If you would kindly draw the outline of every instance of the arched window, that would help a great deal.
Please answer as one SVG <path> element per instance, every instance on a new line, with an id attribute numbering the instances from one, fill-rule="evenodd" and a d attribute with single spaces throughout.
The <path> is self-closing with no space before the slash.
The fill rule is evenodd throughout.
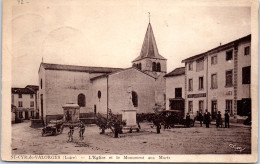
<path id="1" fill-rule="evenodd" d="M 154 61 L 152 64 L 152 71 L 156 71 L 156 63 Z"/>
<path id="2" fill-rule="evenodd" d="M 138 107 L 138 96 L 136 92 L 134 91 L 132 91 L 132 100 L 134 107 Z"/>
<path id="3" fill-rule="evenodd" d="M 139 64 L 138 62 L 135 66 L 138 70 L 139 68 Z"/>
<path id="4" fill-rule="evenodd" d="M 101 96 L 101 91 L 98 91 L 98 97 L 100 100 Z"/>
<path id="5" fill-rule="evenodd" d="M 41 90 L 42 88 L 42 80 L 41 78 L 40 84 Z"/>
<path id="6" fill-rule="evenodd" d="M 139 64 L 136 64 L 136 68 L 139 69 Z"/>
<path id="7" fill-rule="evenodd" d="M 135 62 L 132 66 L 132 67 L 136 67 L 136 66 Z"/>
<path id="8" fill-rule="evenodd" d="M 157 70 L 156 68 L 157 72 L 161 72 L 161 67 L 160 63 L 157 63 Z"/>
<path id="9" fill-rule="evenodd" d="M 142 64 L 140 62 L 139 67 L 139 69 L 142 70 Z"/>
<path id="10" fill-rule="evenodd" d="M 78 105 L 81 107 L 85 107 L 85 95 L 83 94 L 79 94 L 78 97 Z"/>

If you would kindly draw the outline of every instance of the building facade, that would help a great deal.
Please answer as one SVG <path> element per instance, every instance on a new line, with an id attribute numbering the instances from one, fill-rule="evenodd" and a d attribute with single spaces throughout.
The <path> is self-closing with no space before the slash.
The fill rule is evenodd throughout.
<path id="1" fill-rule="evenodd" d="M 166 59 L 159 54 L 150 22 L 148 25 L 140 55 L 133 61 L 133 67 L 125 69 L 119 68 L 93 67 L 82 66 L 64 65 L 41 63 L 38 73 L 39 75 L 39 105 L 41 118 L 46 122 L 52 119 L 61 119 L 63 115 L 63 111 L 62 106 L 67 103 L 77 103 L 80 107 L 80 113 L 85 113 L 86 115 L 89 113 L 100 113 L 107 114 L 108 110 L 110 110 L 114 113 L 121 114 L 122 110 L 130 109 L 136 109 L 138 113 L 142 113 L 153 112 L 153 108 L 157 106 L 164 108 L 165 106 L 165 78 L 163 77 L 166 73 Z"/>
<path id="2" fill-rule="evenodd" d="M 226 109 L 228 110 L 232 118 L 236 119 L 239 116 L 248 115 L 251 111 L 250 78 L 251 80 L 251 57 L 250 53 L 251 35 L 249 35 L 244 37 L 223 45 L 221 45 L 204 53 L 190 57 L 182 61 L 185 65 L 185 108 L 186 112 L 194 113 L 197 111 L 201 111 L 204 113 L 207 109 L 212 115 L 213 120 L 219 110 L 223 115 Z"/>
<path id="3" fill-rule="evenodd" d="M 180 110 L 184 112 L 185 96 L 185 67 L 181 67 L 175 69 L 164 76 L 166 80 L 166 110 Z"/>
<path id="4" fill-rule="evenodd" d="M 113 113 L 117 114 L 121 114 L 122 110 L 135 109 L 139 113 L 152 113 L 156 103 L 155 100 L 155 78 L 149 75 L 144 73 L 138 69 L 134 67 L 130 68 L 103 76 L 96 77 L 91 79 L 93 86 L 93 103 L 96 112 L 101 113 L 106 113 L 109 108 Z"/>
<path id="5" fill-rule="evenodd" d="M 51 64 L 45 63 L 41 63 L 38 74 L 39 74 L 39 98 L 40 114 L 43 120 L 47 122 L 52 119 L 58 119 L 63 117 L 63 110 L 62 106 L 68 103 L 75 103 L 79 105 L 81 113 L 86 113 L 93 112 L 93 99 L 92 90 L 93 88 L 90 79 L 96 76 L 121 70 L 117 68 L 93 67 L 76 66 L 66 65 Z"/>
<path id="6" fill-rule="evenodd" d="M 12 88 L 11 90 L 12 94 L 12 98 L 11 99 L 12 103 L 13 113 L 15 113 L 15 117 L 18 118 L 28 120 L 32 118 L 36 118 L 39 116 L 39 112 L 37 102 L 37 96 L 38 86 L 29 85 L 24 88 Z"/>

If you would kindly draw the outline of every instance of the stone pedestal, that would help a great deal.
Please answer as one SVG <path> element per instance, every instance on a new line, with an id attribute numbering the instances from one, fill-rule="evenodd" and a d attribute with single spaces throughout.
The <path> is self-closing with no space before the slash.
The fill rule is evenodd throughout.
<path id="1" fill-rule="evenodd" d="M 79 122 L 79 115 L 80 113 L 78 104 L 68 103 L 63 106 L 64 114 L 64 119 L 63 117 L 64 122 L 70 122 L 72 123 Z"/>
<path id="2" fill-rule="evenodd" d="M 137 126 L 136 123 L 136 110 L 134 109 L 130 110 L 122 110 L 122 120 L 126 120 L 126 126 L 129 127 L 133 127 Z"/>

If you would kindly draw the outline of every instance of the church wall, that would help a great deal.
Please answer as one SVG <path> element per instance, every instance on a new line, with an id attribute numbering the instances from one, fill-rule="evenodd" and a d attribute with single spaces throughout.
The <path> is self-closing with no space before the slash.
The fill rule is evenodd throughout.
<path id="1" fill-rule="evenodd" d="M 165 108 L 166 94 L 166 80 L 163 76 L 166 74 L 164 73 L 157 73 L 157 77 L 158 76 L 155 82 L 155 98 L 156 104 L 164 108 Z"/>
<path id="2" fill-rule="evenodd" d="M 86 106 L 80 108 L 80 112 L 83 113 L 94 111 L 91 109 L 92 105 L 92 90 L 89 77 L 89 73 L 81 72 L 64 71 L 50 70 L 46 70 L 46 79 L 45 92 L 46 98 L 45 103 L 47 115 L 54 115 L 63 114 L 63 110 L 62 106 L 67 103 L 78 103 L 77 99 L 79 94 L 84 94 L 86 99 L 85 98 Z"/>
<path id="3" fill-rule="evenodd" d="M 97 79 L 96 79 L 92 81 L 93 90 L 92 95 L 93 102 L 92 104 L 93 109 L 96 104 L 96 112 L 99 113 L 106 114 L 107 112 L 107 78 L 105 77 Z M 98 91 L 102 92 L 101 93 L 101 97 L 99 100 L 98 95 Z"/>
<path id="4" fill-rule="evenodd" d="M 45 70 L 41 65 L 38 73 L 39 75 L 39 97 L 38 95 L 39 99 L 39 111 L 40 117 L 43 117 L 44 118 L 45 121 L 46 113 L 46 97 L 45 90 L 46 86 L 45 88 L 46 81 L 45 78 L 46 80 Z M 41 105 L 41 94 L 43 98 L 43 109 L 42 108 Z M 43 110 L 43 115 L 43 116 L 42 115 L 42 110 Z M 41 86 L 41 82 L 42 80 L 42 84 Z"/>
<path id="5" fill-rule="evenodd" d="M 137 113 L 146 113 L 153 112 L 153 108 L 155 105 L 155 96 L 154 87 L 155 79 L 147 75 L 146 75 L 139 71 L 134 68 L 131 68 L 131 69 L 110 75 L 108 81 L 109 79 L 109 107 L 112 111 L 113 113 L 117 114 L 121 114 L 122 110 L 129 109 L 129 103 L 130 95 L 127 91 L 130 86 L 131 86 L 132 91 L 136 92 L 138 96 L 138 107 L 136 107 Z M 134 108 L 133 105 L 132 108 Z"/>

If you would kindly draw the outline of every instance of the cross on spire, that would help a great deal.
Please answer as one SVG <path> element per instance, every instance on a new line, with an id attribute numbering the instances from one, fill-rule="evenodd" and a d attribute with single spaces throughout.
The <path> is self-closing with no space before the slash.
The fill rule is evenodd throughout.
<path id="1" fill-rule="evenodd" d="M 148 12 L 149 22 L 150 24 L 150 12 Z"/>

